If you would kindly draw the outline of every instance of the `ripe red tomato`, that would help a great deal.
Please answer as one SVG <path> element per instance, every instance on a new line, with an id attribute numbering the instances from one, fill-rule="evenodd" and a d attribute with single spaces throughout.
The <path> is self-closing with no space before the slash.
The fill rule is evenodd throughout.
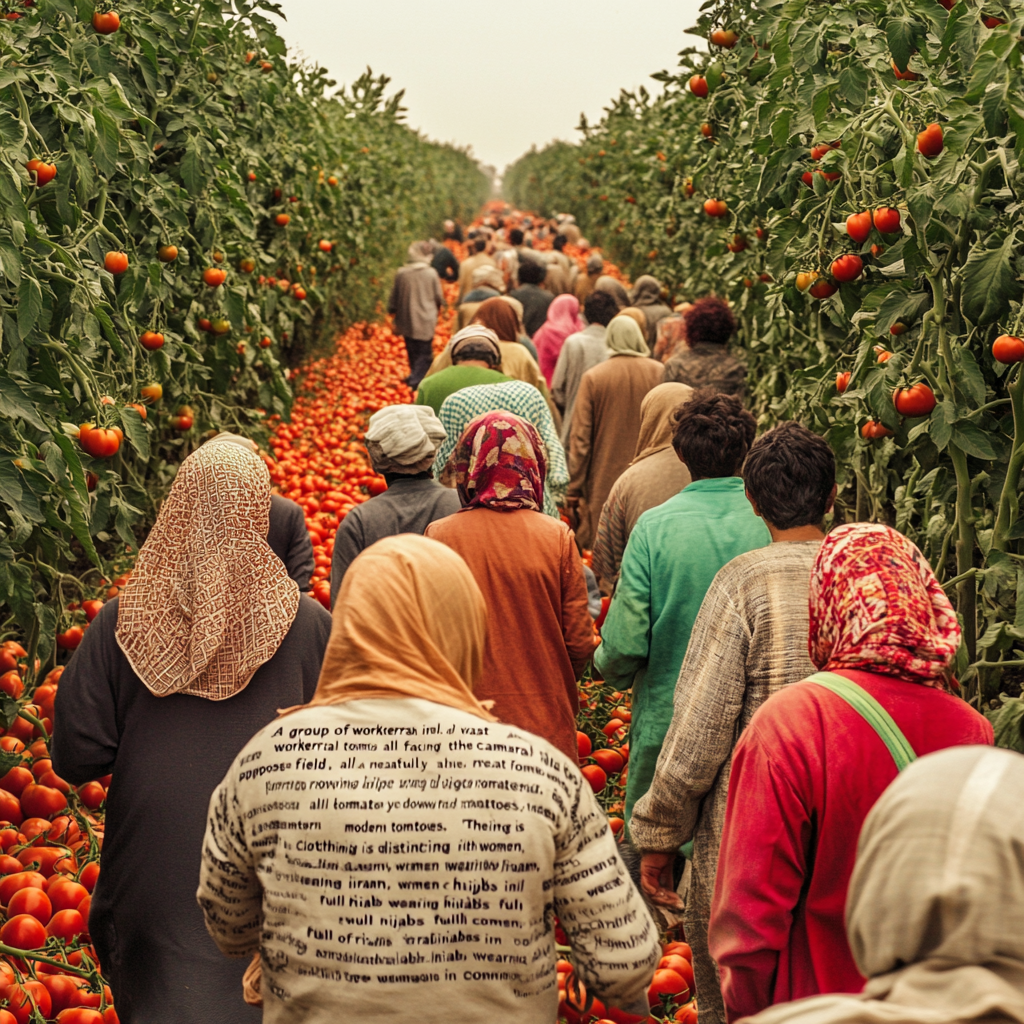
<path id="1" fill-rule="evenodd" d="M 57 169 L 55 164 L 49 164 L 39 159 L 35 158 L 28 161 L 26 165 L 30 178 L 35 186 L 40 187 L 44 186 L 50 182 L 57 174 Z"/>
<path id="2" fill-rule="evenodd" d="M 842 393 L 848 388 L 851 377 L 851 371 L 846 371 L 841 373 L 837 374 L 835 384 L 837 392 Z"/>
<path id="3" fill-rule="evenodd" d="M 747 241 L 742 235 L 736 234 L 726 248 L 731 252 L 738 253 L 747 249 L 748 245 Z"/>
<path id="4" fill-rule="evenodd" d="M 272 338 L 265 336 L 260 339 L 259 346 L 262 348 L 267 348 L 271 347 L 272 343 Z"/>
<path id="5" fill-rule="evenodd" d="M 881 234 L 892 234 L 900 231 L 901 225 L 901 217 L 900 213 L 897 209 L 890 207 L 883 207 L 875 210 L 872 216 L 874 225 Z"/>
<path id="6" fill-rule="evenodd" d="M 697 1024 L 698 1020 L 698 1014 L 696 1006 L 694 1002 L 690 1002 L 677 1010 L 673 1019 L 678 1024 Z"/>
<path id="7" fill-rule="evenodd" d="M 932 389 L 926 383 L 920 382 L 907 388 L 897 389 L 893 392 L 893 401 L 898 412 L 902 415 L 910 418 L 927 416 L 933 411 L 937 403 Z"/>
<path id="8" fill-rule="evenodd" d="M 0 930 L 0 942 L 17 949 L 24 950 L 32 950 L 41 948 L 46 943 L 46 932 L 44 927 L 34 916 L 27 914 L 18 914 L 7 921 Z"/>
<path id="9" fill-rule="evenodd" d="M 74 650 L 79 646 L 85 634 L 81 626 L 73 626 L 64 632 L 56 635 L 56 643 L 61 649 L 68 650 Z"/>
<path id="10" fill-rule="evenodd" d="M 328 253 L 332 251 L 333 247 L 333 243 L 325 239 L 321 239 L 318 244 L 319 249 L 323 252 Z"/>
<path id="11" fill-rule="evenodd" d="M 160 247 L 158 251 L 158 257 L 161 262 L 168 263 L 174 262 L 177 258 L 178 254 L 178 247 L 169 244 Z"/>
<path id="12" fill-rule="evenodd" d="M 222 269 L 214 267 L 209 267 L 204 269 L 202 276 L 205 284 L 211 288 L 216 288 L 223 284 L 226 279 L 226 272 Z"/>
<path id="13" fill-rule="evenodd" d="M 861 273 L 863 269 L 863 260 L 857 254 L 846 254 L 834 260 L 831 266 L 832 277 L 837 281 L 843 283 L 855 280 Z"/>
<path id="14" fill-rule="evenodd" d="M 725 201 L 718 199 L 709 199 L 704 202 L 703 207 L 704 211 L 708 216 L 715 217 L 720 217 L 725 216 L 728 212 L 728 206 Z"/>
<path id="15" fill-rule="evenodd" d="M 592 757 L 595 762 L 609 775 L 617 774 L 621 770 L 625 763 L 623 758 L 619 752 L 615 750 L 607 748 L 603 748 L 593 752 Z"/>
<path id="16" fill-rule="evenodd" d="M 123 252 L 112 251 L 105 254 L 104 265 L 105 269 L 110 273 L 115 276 L 123 274 L 128 269 L 129 263 L 127 254 Z"/>
<path id="17" fill-rule="evenodd" d="M 34 781 L 31 771 L 23 766 L 14 766 L 0 780 L 0 788 L 8 794 L 19 797 L 26 787 Z M 12 870 L 21 870 L 20 866 Z"/>
<path id="18" fill-rule="evenodd" d="M 287 226 L 290 222 L 290 215 L 286 213 L 280 213 L 275 216 L 275 222 L 278 226 L 283 227 Z"/>
<path id="19" fill-rule="evenodd" d="M 810 286 L 809 293 L 813 298 L 820 299 L 827 298 L 836 293 L 837 287 L 832 283 L 825 279 L 818 279 Z"/>
<path id="20" fill-rule="evenodd" d="M 21 795 L 21 804 L 24 812 L 32 816 L 51 818 L 67 806 L 67 801 L 64 795 L 60 790 L 50 786 L 38 784 L 30 784 Z"/>
<path id="21" fill-rule="evenodd" d="M 120 17 L 115 11 L 101 12 L 97 11 L 93 13 L 92 21 L 93 27 L 97 33 L 105 35 L 111 34 L 117 31 L 120 26 Z"/>
<path id="22" fill-rule="evenodd" d="M 864 212 L 853 214 L 848 217 L 846 221 L 846 227 L 847 233 L 852 240 L 859 244 L 863 244 L 869 237 L 872 225 L 872 215 L 868 210 Z"/>
<path id="23" fill-rule="evenodd" d="M 0 880 L 0 904 L 7 906 L 15 893 L 23 888 L 29 887 L 41 890 L 45 889 L 46 880 L 43 875 L 33 871 L 23 871 L 18 873 L 7 875 Z"/>
<path id="24" fill-rule="evenodd" d="M 58 1024 L 105 1024 L 104 1016 L 97 1009 L 82 1007 L 71 1007 L 60 1012 L 56 1018 Z"/>
<path id="25" fill-rule="evenodd" d="M 89 455 L 98 458 L 107 458 L 117 453 L 119 449 L 122 435 L 119 428 L 97 428 L 89 424 L 83 424 L 80 428 L 79 440 L 82 447 Z"/>
<path id="26" fill-rule="evenodd" d="M 163 346 L 165 339 L 162 333 L 150 331 L 145 331 L 140 337 L 140 344 L 146 349 L 152 351 L 157 350 Z"/>
<path id="27" fill-rule="evenodd" d="M 578 755 L 581 760 L 589 756 L 592 749 L 592 743 L 588 735 L 582 731 L 577 731 L 577 739 Z"/>
<path id="28" fill-rule="evenodd" d="M 901 72 L 894 60 L 892 66 L 896 79 L 902 81 L 917 81 L 920 76 L 916 73 L 910 70 L 908 65 L 906 70 Z"/>
<path id="29" fill-rule="evenodd" d="M 833 149 L 841 148 L 841 140 L 837 140 L 831 143 L 819 144 L 811 148 L 810 153 L 811 159 L 818 161 L 828 152 Z"/>
<path id="30" fill-rule="evenodd" d="M 54 880 L 50 886 L 47 894 L 50 898 L 51 903 L 55 912 L 72 909 L 77 910 L 83 900 L 89 896 L 88 891 L 79 883 L 62 876 L 54 876 Z"/>
<path id="31" fill-rule="evenodd" d="M 738 40 L 738 35 L 735 31 L 726 29 L 715 29 L 710 35 L 710 40 L 713 44 L 724 48 L 731 49 L 735 46 Z"/>
<path id="32" fill-rule="evenodd" d="M 891 335 L 896 336 L 902 335 L 904 333 L 909 329 L 907 324 L 901 321 L 896 321 L 891 325 L 889 330 Z"/>
<path id="33" fill-rule="evenodd" d="M 1008 335 L 1001 335 L 993 342 L 992 349 L 993 358 L 999 362 L 1007 365 L 1017 362 L 1024 361 L 1024 341 L 1020 337 Z"/>
<path id="34" fill-rule="evenodd" d="M 933 122 L 917 135 L 917 148 L 920 153 L 927 158 L 933 158 L 942 152 L 944 143 L 943 130 L 940 124 Z"/>
<path id="35" fill-rule="evenodd" d="M 170 419 L 171 426 L 175 429 L 184 432 L 192 428 L 194 417 L 193 410 L 188 406 L 181 406 L 177 411 Z"/>
<path id="36" fill-rule="evenodd" d="M 54 914 L 47 926 L 47 935 L 61 939 L 69 944 L 86 930 L 86 924 L 80 912 L 76 909 L 65 909 Z"/>
<path id="37" fill-rule="evenodd" d="M 705 121 L 701 126 L 700 131 L 703 137 L 708 138 L 712 138 L 714 135 L 714 130 L 712 125 Z M 628 201 L 635 203 L 635 199 L 630 198 Z"/>
<path id="38" fill-rule="evenodd" d="M 13 984 L 6 991 L 9 1012 L 13 1015 L 18 1024 L 27 1024 L 35 1007 L 44 1018 L 48 1018 L 52 1013 L 52 1005 L 49 993 L 42 981 L 30 980 L 20 984 Z"/>
<path id="39" fill-rule="evenodd" d="M 79 875 L 79 881 L 91 894 L 94 890 L 100 869 L 99 865 L 96 861 L 92 861 L 85 865 Z"/>
<path id="40" fill-rule="evenodd" d="M 20 674 L 16 671 L 7 671 L 0 678 L 0 689 L 14 699 L 20 698 L 24 690 L 24 684 Z"/>
<path id="41" fill-rule="evenodd" d="M 893 432 L 878 421 L 873 420 L 869 420 L 861 427 L 861 434 L 865 439 L 874 440 L 890 436 Z"/>
<path id="42" fill-rule="evenodd" d="M 648 991 L 649 1002 L 653 1005 L 661 1002 L 663 996 L 678 996 L 685 1000 L 689 995 L 690 990 L 684 978 L 674 970 L 666 969 L 659 969 L 655 971 L 653 979 Z"/>
<path id="43" fill-rule="evenodd" d="M 596 794 L 600 792 L 605 788 L 607 782 L 607 774 L 600 766 L 593 764 L 582 766 L 581 772 L 588 783 Z"/>
<path id="44" fill-rule="evenodd" d="M 106 797 L 106 794 L 102 786 L 97 781 L 90 781 L 78 787 L 77 791 L 79 797 L 86 806 L 91 810 L 96 810 L 101 806 Z"/>
<path id="45" fill-rule="evenodd" d="M 705 76 L 695 75 L 689 79 L 689 87 L 692 94 L 700 98 L 706 98 L 709 93 L 709 87 Z"/>
<path id="46" fill-rule="evenodd" d="M 45 926 L 51 919 L 53 912 L 52 904 L 47 894 L 42 890 L 30 887 L 26 887 L 15 892 L 8 904 L 7 913 L 8 919 L 20 915 L 29 915 Z"/>
<path id="47" fill-rule="evenodd" d="M 300 286 L 292 286 L 292 296 L 298 301 L 304 301 L 307 296 L 306 290 Z"/>

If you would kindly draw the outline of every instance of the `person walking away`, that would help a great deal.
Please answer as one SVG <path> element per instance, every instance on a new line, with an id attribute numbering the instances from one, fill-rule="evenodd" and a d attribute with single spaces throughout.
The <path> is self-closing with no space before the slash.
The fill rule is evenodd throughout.
<path id="1" fill-rule="evenodd" d="M 404 338 L 411 371 L 406 381 L 412 390 L 416 389 L 430 365 L 433 357 L 432 344 L 439 312 L 444 300 L 439 277 L 430 264 L 429 243 L 417 242 L 408 247 L 408 263 L 397 271 L 388 305 L 388 312 L 394 315 L 394 331 Z"/>
<path id="2" fill-rule="evenodd" d="M 632 690 L 632 718 L 624 819 L 629 823 L 635 803 L 647 792 L 672 715 L 673 695 L 699 608 L 717 572 L 736 556 L 767 545 L 771 538 L 766 525 L 753 512 L 738 474 L 755 435 L 756 421 L 735 398 L 697 391 L 676 413 L 672 447 L 691 473 L 692 482 L 676 496 L 641 515 L 630 536 L 622 562 L 619 581 L 602 628 L 602 642 L 595 652 L 595 665 L 613 690 Z"/>
<path id="3" fill-rule="evenodd" d="M 329 647 L 314 699 L 264 727 L 245 745 L 211 798 L 197 895 L 211 935 L 226 955 L 253 959 L 246 998 L 263 1003 L 264 1020 L 287 1024 L 348 1020 L 377 1024 L 395 1020 L 413 1000 L 421 1024 L 470 1024 L 492 1018 L 515 1024 L 555 1019 L 557 1006 L 555 914 L 573 945 L 577 972 L 597 998 L 637 1014 L 647 1014 L 645 992 L 660 956 L 656 927 L 622 864 L 604 812 L 574 764 L 543 739 L 495 720 L 474 691 L 484 658 L 485 601 L 468 567 L 451 548 L 415 535 L 386 538 L 362 553 L 352 565 L 335 608 Z M 312 754 L 292 752 L 316 744 Z"/>
<path id="4" fill-rule="evenodd" d="M 559 442 L 557 428 L 546 403 L 536 389 L 519 381 L 504 384 L 482 385 L 466 388 L 450 396 L 442 403 L 439 418 L 447 435 L 438 452 L 434 465 L 434 477 L 453 489 L 456 485 L 454 467 L 449 467 L 448 462 L 469 422 L 484 413 L 502 410 L 527 420 L 538 433 L 543 444 L 547 470 L 543 498 L 543 512 L 561 521 L 559 506 L 564 502 L 569 476 L 564 450 Z"/>
<path id="5" fill-rule="evenodd" d="M 956 614 L 924 556 L 908 539 L 883 524 L 856 523 L 833 529 L 821 547 L 810 582 L 810 656 L 820 673 L 775 692 L 755 714 L 734 750 L 709 933 L 709 948 L 720 969 L 728 1021 L 755 1014 L 775 1003 L 826 993 L 859 992 L 865 984 L 847 942 L 843 914 L 858 836 L 869 810 L 909 760 L 950 746 L 993 743 L 993 725 L 949 689 L 951 665 L 962 640 Z"/>
<path id="6" fill-rule="evenodd" d="M 682 314 L 686 340 L 665 364 L 665 379 L 688 384 L 695 388 L 711 388 L 718 392 L 744 398 L 747 367 L 729 353 L 727 345 L 736 328 L 736 322 L 731 310 L 725 301 L 716 297 L 707 297 L 696 302 Z"/>
<path id="7" fill-rule="evenodd" d="M 626 317 L 615 317 L 606 331 L 606 344 L 611 353 L 609 357 L 583 374 L 574 405 L 569 448 L 570 481 L 567 501 L 578 517 L 578 537 L 584 549 L 592 547 L 601 510 L 614 482 L 628 466 L 634 454 L 640 428 L 640 406 L 646 394 L 661 382 L 664 367 L 648 358 L 648 349 L 637 323 Z"/>
<path id="8" fill-rule="evenodd" d="M 693 388 L 669 382 L 655 386 L 643 399 L 640 410 L 640 431 L 633 460 L 612 486 L 601 512 L 593 548 L 592 565 L 604 594 L 610 595 L 618 579 L 620 566 L 629 536 L 641 514 L 674 496 L 691 482 L 689 470 L 677 455 L 672 445 L 675 411 L 693 396 Z"/>
<path id="9" fill-rule="evenodd" d="M 529 259 L 520 259 L 518 271 L 518 286 L 509 294 L 522 304 L 524 309 L 523 319 L 527 334 L 532 339 L 546 319 L 548 309 L 555 296 L 541 287 L 546 275 L 546 266 Z"/>
<path id="10" fill-rule="evenodd" d="M 646 319 L 645 337 L 653 353 L 657 339 L 657 325 L 663 319 L 671 315 L 672 310 L 663 300 L 661 295 L 662 287 L 660 282 L 651 275 L 642 275 L 636 282 L 630 296 L 632 306 L 642 310 Z"/>
<path id="11" fill-rule="evenodd" d="M 551 388 L 552 397 L 562 413 L 562 426 L 560 434 L 563 445 L 568 448 L 571 433 L 572 413 L 583 374 L 589 369 L 608 358 L 611 352 L 606 343 L 606 328 L 618 310 L 614 300 L 608 293 L 594 292 L 588 296 L 584 306 L 584 314 L 587 324 L 582 330 L 567 337 L 560 351 L 552 377 Z"/>
<path id="12" fill-rule="evenodd" d="M 525 327 L 523 323 L 523 315 L 524 309 L 521 302 L 507 295 L 502 295 L 502 300 L 513 308 L 517 319 L 516 340 L 521 346 L 525 347 L 535 361 L 538 359 L 538 354 L 535 346 L 533 342 L 525 332 Z"/>
<path id="13" fill-rule="evenodd" d="M 445 398 L 466 387 L 485 384 L 505 383 L 513 379 L 498 371 L 502 355 L 499 340 L 494 332 L 480 324 L 472 324 L 454 335 L 450 345 L 452 366 L 426 378 L 420 385 L 414 404 L 430 406 L 437 415 Z"/>
<path id="14" fill-rule="evenodd" d="M 502 411 L 485 413 L 469 422 L 452 457 L 462 511 L 430 525 L 425 535 L 452 547 L 468 564 L 487 603 L 487 634 L 483 670 L 474 692 L 482 699 L 493 700 L 497 718 L 543 737 L 574 763 L 578 756 L 576 716 L 579 709 L 578 681 L 593 652 L 593 628 L 582 564 L 573 534 L 561 520 L 542 514 L 546 461 L 540 436 L 530 422 Z M 529 659 L 519 656 L 529 649 Z"/>
<path id="15" fill-rule="evenodd" d="M 464 236 L 462 226 L 452 219 L 447 219 L 442 223 L 444 239 L 449 239 L 461 243 L 464 241 Z"/>
<path id="16" fill-rule="evenodd" d="M 504 280 L 498 267 L 483 266 L 477 268 L 473 274 L 473 287 L 459 306 L 457 313 L 457 329 L 461 329 L 471 323 L 480 305 L 489 298 L 500 296 L 505 290 Z"/>
<path id="17" fill-rule="evenodd" d="M 693 305 L 688 302 L 683 302 L 676 305 L 671 315 L 660 320 L 657 325 L 657 336 L 653 356 L 664 364 L 685 344 L 685 323 L 683 315 Z"/>
<path id="18" fill-rule="evenodd" d="M 827 442 L 795 422 L 785 422 L 754 441 L 743 467 L 743 482 L 755 513 L 765 519 L 773 544 L 733 558 L 717 573 L 700 607 L 675 688 L 673 713 L 649 791 L 635 803 L 629 826 L 632 843 L 641 854 L 641 883 L 652 902 L 680 910 L 680 902 L 671 884 L 676 850 L 693 841 L 692 869 L 684 915 L 686 937 L 693 950 L 698 999 L 705 1024 L 725 1024 L 718 971 L 708 951 L 708 927 L 729 783 L 732 748 L 756 711 L 771 694 L 814 671 L 808 656 L 808 595 L 811 571 L 824 539 L 824 518 L 835 500 L 835 457 Z"/>
<path id="19" fill-rule="evenodd" d="M 487 238 L 477 237 L 471 243 L 471 254 L 461 263 L 459 273 L 459 285 L 458 300 L 460 304 L 465 300 L 465 296 L 473 288 L 472 281 L 474 271 L 482 266 L 497 266 L 492 256 L 487 253 L 488 243 Z"/>
<path id="20" fill-rule="evenodd" d="M 604 262 L 603 257 L 596 253 L 589 256 L 586 263 L 586 273 L 578 276 L 574 289 L 574 293 L 583 307 L 587 298 L 594 290 L 597 281 L 603 272 Z"/>
<path id="21" fill-rule="evenodd" d="M 121 596 L 105 603 L 64 672 L 56 700 L 51 752 L 55 772 L 74 785 L 114 772 L 106 806 L 103 866 L 93 895 L 89 929 L 124 1024 L 178 1024 L 182 1019 L 209 1024 L 260 1024 L 260 1014 L 241 1000 L 243 963 L 225 961 L 206 932 L 195 899 L 207 805 L 215 786 L 256 729 L 273 720 L 279 708 L 313 695 L 330 629 L 330 617 L 314 598 L 302 595 L 266 542 L 272 493 L 268 469 L 255 453 L 239 443 L 214 438 L 184 459 Z"/>
<path id="22" fill-rule="evenodd" d="M 546 320 L 533 339 L 538 351 L 540 369 L 549 387 L 552 383 L 552 378 L 563 343 L 568 336 L 582 331 L 585 326 L 579 317 L 579 301 L 572 295 L 558 295 L 548 308 Z"/>
<path id="23" fill-rule="evenodd" d="M 595 291 L 605 292 L 611 295 L 615 299 L 618 311 L 621 311 L 630 305 L 630 299 L 628 294 L 621 282 L 609 275 L 600 275 L 595 283 Z"/>
<path id="24" fill-rule="evenodd" d="M 486 300 L 477 310 L 474 322 L 493 330 L 498 337 L 502 355 L 500 370 L 511 379 L 521 381 L 534 387 L 542 394 L 556 423 L 560 424 L 560 415 L 553 401 L 536 361 L 522 344 L 517 341 L 519 322 L 513 307 L 506 296 Z M 426 377 L 431 376 L 452 365 L 450 342 L 434 359 Z"/>
<path id="25" fill-rule="evenodd" d="M 453 252 L 445 244 L 433 243 L 433 253 L 431 264 L 441 280 L 447 283 L 453 283 L 458 280 L 459 270 L 459 262 Z"/>
<path id="26" fill-rule="evenodd" d="M 382 408 L 370 417 L 364 439 L 374 471 L 386 477 L 387 490 L 354 507 L 343 519 L 336 532 L 331 565 L 331 602 L 333 608 L 349 566 L 362 551 L 383 538 L 400 534 L 423 534 L 430 522 L 451 514 L 461 508 L 457 495 L 434 480 L 432 472 L 436 454 L 447 434 L 432 409 L 425 405 L 396 405 Z"/>
<path id="27" fill-rule="evenodd" d="M 1024 843 L 1024 759 L 1012 750 L 957 746 L 922 758 L 901 772 L 872 808 L 861 831 L 846 907 L 846 932 L 857 968 L 869 981 L 859 995 L 824 995 L 775 1006 L 750 1019 L 758 1024 L 884 1024 L 925 1021 L 931 1024 L 961 1024 L 984 1021 L 994 1024 L 1020 1024 L 1024 1019 L 1024 871 L 1019 851 Z"/>

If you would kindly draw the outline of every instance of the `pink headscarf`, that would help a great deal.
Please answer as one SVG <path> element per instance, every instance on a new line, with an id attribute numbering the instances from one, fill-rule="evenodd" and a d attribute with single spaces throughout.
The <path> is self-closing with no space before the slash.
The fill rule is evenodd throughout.
<path id="1" fill-rule="evenodd" d="M 546 321 L 534 335 L 533 341 L 538 353 L 538 362 L 549 388 L 562 346 L 569 335 L 583 330 L 585 326 L 579 317 L 579 303 L 576 297 L 570 294 L 556 296 L 549 306 Z"/>

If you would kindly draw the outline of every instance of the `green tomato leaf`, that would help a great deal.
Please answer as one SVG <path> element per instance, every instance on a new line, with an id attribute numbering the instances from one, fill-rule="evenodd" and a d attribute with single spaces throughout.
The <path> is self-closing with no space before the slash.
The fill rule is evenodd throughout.
<path id="1" fill-rule="evenodd" d="M 962 278 L 961 310 L 968 319 L 978 326 L 985 326 L 997 322 L 1009 312 L 1009 300 L 1020 298 L 1021 288 L 1015 274 L 1012 259 L 1015 236 L 1012 232 L 999 248 L 987 249 L 977 247 L 971 252 L 964 267 Z"/>
<path id="2" fill-rule="evenodd" d="M 37 323 L 42 312 L 43 305 L 42 292 L 39 284 L 34 278 L 23 277 L 18 292 L 17 324 L 22 341 L 29 335 Z"/>
<path id="3" fill-rule="evenodd" d="M 886 38 L 893 61 L 901 72 L 906 72 L 910 58 L 916 47 L 916 24 L 908 18 L 890 18 L 886 26 Z"/>
<path id="4" fill-rule="evenodd" d="M 987 460 L 991 460 L 997 458 L 988 434 L 973 424 L 967 421 L 959 421 L 952 426 L 952 442 L 968 455 Z"/>

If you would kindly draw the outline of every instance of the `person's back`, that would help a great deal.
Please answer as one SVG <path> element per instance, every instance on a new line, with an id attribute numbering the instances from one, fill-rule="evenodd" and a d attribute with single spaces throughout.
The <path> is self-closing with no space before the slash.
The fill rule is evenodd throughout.
<path id="1" fill-rule="evenodd" d="M 709 297 L 697 301 L 683 313 L 683 326 L 685 338 L 665 364 L 665 380 L 688 384 L 695 388 L 709 388 L 719 393 L 743 398 L 748 368 L 728 352 L 727 342 L 735 330 L 735 320 L 726 302 L 716 297 Z"/>
<path id="2" fill-rule="evenodd" d="M 446 245 L 437 245 L 431 262 L 432 266 L 442 280 L 448 283 L 453 283 L 458 280 L 459 268 L 459 261 Z"/>
<path id="3" fill-rule="evenodd" d="M 526 259 L 520 261 L 518 272 L 519 286 L 508 294 L 523 305 L 523 323 L 527 334 L 531 339 L 546 320 L 548 308 L 554 299 L 554 295 L 541 287 L 546 275 L 546 267 L 532 260 Z"/>
<path id="4" fill-rule="evenodd" d="M 282 561 L 290 577 L 298 583 L 300 591 L 307 592 L 311 589 L 311 580 L 315 565 L 314 552 L 303 510 L 296 502 L 276 494 L 271 496 L 270 523 L 267 539 L 272 550 Z"/>
<path id="5" fill-rule="evenodd" d="M 445 398 L 464 388 L 477 385 L 503 383 L 514 379 L 496 370 L 477 366 L 456 365 L 447 368 L 425 378 L 421 383 L 415 400 L 416 404 L 429 406 L 438 414 Z"/>
<path id="6" fill-rule="evenodd" d="M 774 693 L 756 712 L 734 751 L 709 933 L 710 950 L 721 970 L 724 1003 L 729 1021 L 761 1011 L 773 1003 L 828 992 L 856 992 L 863 986 L 845 935 L 843 913 L 859 830 L 872 805 L 898 774 L 897 757 L 907 743 L 914 757 L 955 745 L 992 743 L 992 725 L 961 699 L 946 691 L 946 674 L 961 640 L 955 612 L 923 556 L 907 539 L 881 524 L 849 524 L 832 531 L 816 559 L 810 586 L 810 650 L 813 663 L 826 671 Z"/>

